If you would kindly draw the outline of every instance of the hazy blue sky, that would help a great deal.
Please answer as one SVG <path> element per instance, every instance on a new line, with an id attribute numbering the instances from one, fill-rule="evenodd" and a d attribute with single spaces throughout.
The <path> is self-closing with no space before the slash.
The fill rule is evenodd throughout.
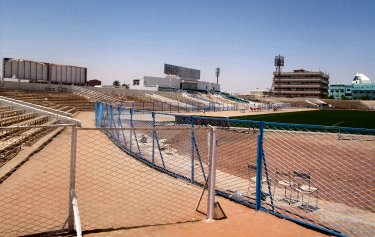
<path id="1" fill-rule="evenodd" d="M 98 78 L 108 85 L 114 80 L 128 81 L 135 76 L 163 76 L 163 64 L 167 63 L 194 68 L 201 70 L 201 80 L 216 82 L 214 71 L 217 66 L 223 68 L 220 80 L 223 90 L 235 92 L 247 92 L 252 89 L 259 88 L 265 89 L 271 87 L 274 55 L 282 54 L 285 58 L 285 71 L 302 68 L 309 70 L 320 70 L 330 73 L 332 83 L 342 82 L 349 83 L 357 72 L 362 72 L 375 82 L 375 0 L 324 0 L 242 1 L 220 0 L 211 1 L 197 0 L 104 1 L 32 0 L 0 0 L 0 57 L 11 57 L 88 67 L 88 79 Z"/>

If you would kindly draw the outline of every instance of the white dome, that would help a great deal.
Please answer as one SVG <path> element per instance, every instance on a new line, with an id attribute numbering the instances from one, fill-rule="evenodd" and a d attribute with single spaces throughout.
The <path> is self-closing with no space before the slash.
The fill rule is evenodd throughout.
<path id="1" fill-rule="evenodd" d="M 357 73 L 354 78 L 352 82 L 352 84 L 363 84 L 372 83 L 370 79 L 368 77 L 361 73 Z"/>

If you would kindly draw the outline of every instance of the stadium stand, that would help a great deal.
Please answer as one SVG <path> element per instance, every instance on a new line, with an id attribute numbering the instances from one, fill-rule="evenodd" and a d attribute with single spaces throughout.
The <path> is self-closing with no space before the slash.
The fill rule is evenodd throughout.
<path id="1" fill-rule="evenodd" d="M 32 145 L 36 141 L 47 133 L 51 131 L 51 129 L 36 127 L 38 128 L 24 128 L 4 129 L 0 130 L 0 167 L 13 158 L 21 149 L 21 145 Z M 15 127 L 35 125 L 50 125 L 54 124 L 59 120 L 55 119 L 51 119 L 46 115 L 39 115 L 34 112 L 29 112 L 23 109 L 19 109 L 8 106 L 0 105 L 0 116 L 1 114 L 0 123 L 0 127 L 6 127 L 10 126 Z"/>
<path id="2" fill-rule="evenodd" d="M 327 99 L 323 99 L 323 101 L 327 103 L 332 105 L 334 108 L 339 109 L 351 109 L 366 110 L 371 109 L 370 107 L 361 101 L 357 100 L 341 100 Z"/>
<path id="3" fill-rule="evenodd" d="M 116 98 L 97 91 L 90 90 L 85 88 L 76 86 L 72 86 L 72 92 L 75 94 L 85 97 L 90 100 L 95 101 L 102 101 L 110 103 L 120 103 L 121 101 Z"/>
<path id="4" fill-rule="evenodd" d="M 228 93 L 222 92 L 214 92 L 215 95 L 218 95 L 223 97 L 231 101 L 238 103 L 244 103 L 248 104 L 250 102 L 248 101 L 232 95 Z"/>
<path id="5" fill-rule="evenodd" d="M 197 101 L 187 96 L 186 95 L 188 93 L 178 92 L 159 92 L 156 94 L 176 101 L 177 101 L 181 103 L 188 104 L 195 107 L 199 107 L 198 106 L 203 108 L 206 105 L 203 103 L 200 102 L 202 101 Z M 185 94 L 185 97 L 184 95 Z"/>
<path id="6" fill-rule="evenodd" d="M 77 113 L 79 111 L 89 111 L 94 109 L 94 102 L 89 100 L 82 96 L 70 93 L 64 92 L 30 92 L 15 90 L 8 90 L 2 89 L 0 94 L 1 96 L 26 102 L 51 108 L 57 110 L 73 114 Z"/>
<path id="7" fill-rule="evenodd" d="M 189 104 L 165 97 L 160 95 L 154 94 L 146 94 L 146 96 L 148 96 L 154 99 L 159 100 L 159 101 L 168 103 L 174 106 L 177 106 L 192 109 L 192 108 L 196 108 L 196 106 L 193 106 Z"/>

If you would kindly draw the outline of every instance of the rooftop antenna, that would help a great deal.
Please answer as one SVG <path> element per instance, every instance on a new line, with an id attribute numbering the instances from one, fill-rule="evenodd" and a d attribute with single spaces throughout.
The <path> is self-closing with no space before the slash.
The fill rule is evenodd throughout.
<path id="1" fill-rule="evenodd" d="M 281 83 L 280 85 L 281 77 L 281 69 L 284 65 L 284 57 L 280 55 L 276 56 L 275 55 L 274 65 L 276 68 L 275 74 L 278 76 L 278 87 L 279 91 L 278 96 L 281 97 Z"/>

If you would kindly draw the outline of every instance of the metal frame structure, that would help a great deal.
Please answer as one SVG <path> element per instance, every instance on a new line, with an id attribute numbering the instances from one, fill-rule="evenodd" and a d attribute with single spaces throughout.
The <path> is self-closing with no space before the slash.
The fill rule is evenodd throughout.
<path id="1" fill-rule="evenodd" d="M 280 86 L 281 78 L 281 69 L 284 65 L 284 57 L 280 55 L 276 56 L 275 55 L 274 66 L 276 67 L 275 74 L 279 75 L 278 76 L 278 82 L 279 92 L 278 96 L 281 97 L 281 84 Z"/>

